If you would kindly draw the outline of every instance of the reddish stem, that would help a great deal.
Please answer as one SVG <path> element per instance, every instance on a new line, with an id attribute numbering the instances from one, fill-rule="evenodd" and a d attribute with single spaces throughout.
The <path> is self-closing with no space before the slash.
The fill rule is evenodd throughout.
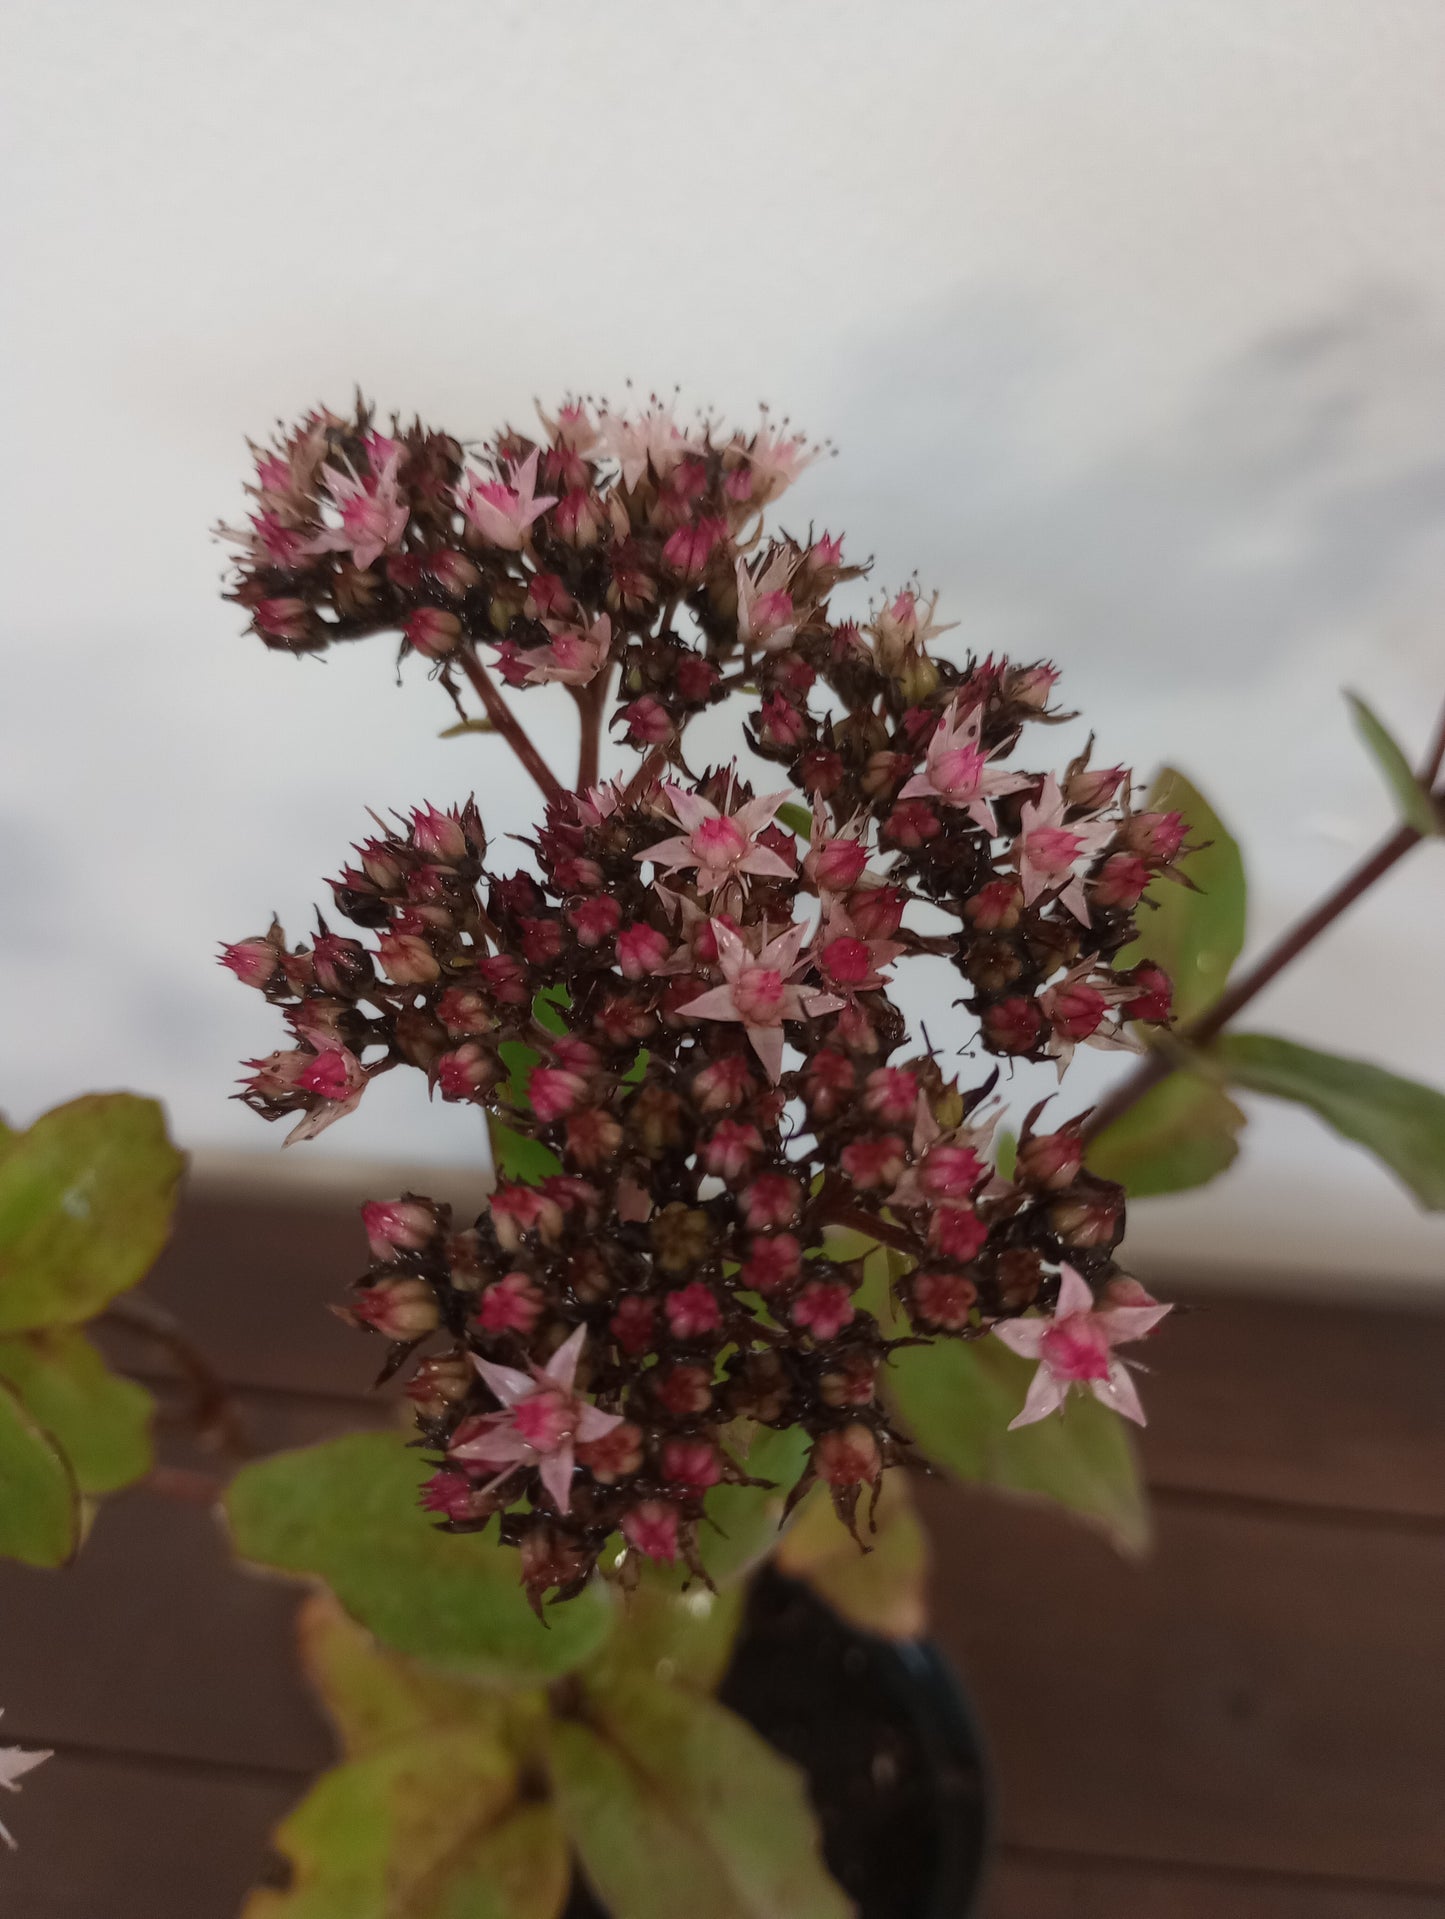
<path id="1" fill-rule="evenodd" d="M 479 697 L 494 728 L 507 742 L 549 802 L 560 800 L 565 791 L 507 704 L 472 648 L 469 644 L 458 655 L 464 672 Z"/>

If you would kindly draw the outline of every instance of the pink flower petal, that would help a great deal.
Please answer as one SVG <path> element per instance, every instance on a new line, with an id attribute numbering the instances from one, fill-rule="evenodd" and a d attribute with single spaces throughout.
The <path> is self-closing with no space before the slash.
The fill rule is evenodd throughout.
<path id="1" fill-rule="evenodd" d="M 529 1375 L 516 1369 L 498 1364 L 474 1354 L 472 1358 L 474 1366 L 504 1407 L 511 1407 L 520 1399 L 530 1395 L 535 1389 L 534 1381 Z"/>
<path id="2" fill-rule="evenodd" d="M 1090 1381 L 1090 1389 L 1101 1403 L 1141 1426 L 1146 1424 L 1146 1417 L 1131 1375 L 1121 1361 L 1116 1359 L 1111 1363 L 1108 1379 Z"/>
<path id="3" fill-rule="evenodd" d="M 566 1442 L 554 1453 L 542 1461 L 539 1472 L 544 1487 L 560 1513 L 567 1514 L 570 1504 L 570 1493 L 574 1470 L 574 1451 L 571 1442 Z"/>
<path id="4" fill-rule="evenodd" d="M 1046 1366 L 1040 1365 L 1033 1377 L 1022 1410 L 1009 1424 L 1010 1431 L 1043 1419 L 1063 1405 L 1067 1387 Z"/>

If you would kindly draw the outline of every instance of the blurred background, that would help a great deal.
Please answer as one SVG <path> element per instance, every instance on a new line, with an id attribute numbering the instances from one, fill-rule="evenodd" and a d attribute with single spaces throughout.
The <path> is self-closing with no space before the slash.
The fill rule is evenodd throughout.
<path id="1" fill-rule="evenodd" d="M 1383 830 L 1391 807 L 1351 732 L 1339 687 L 1364 688 L 1411 749 L 1421 747 L 1445 677 L 1445 131 L 1438 112 L 1445 34 L 1435 0 L 867 5 L 273 4 L 202 8 L 23 4 L 8 12 L 6 246 L 9 298 L 0 862 L 4 887 L 3 1102 L 13 1121 L 97 1083 L 156 1090 L 203 1167 L 315 1181 L 347 1159 L 475 1161 L 469 1121 L 393 1081 L 301 1159 L 228 1098 L 238 1057 L 270 1049 L 274 1021 L 214 966 L 215 942 L 261 929 L 274 908 L 297 933 L 373 807 L 480 794 L 497 830 L 522 828 L 531 798 L 491 740 L 436 741 L 450 713 L 411 663 L 400 695 L 385 641 L 302 663 L 266 656 L 217 594 L 223 556 L 208 529 L 241 514 L 245 435 L 354 388 L 468 436 L 531 417 L 533 396 L 660 390 L 746 421 L 762 399 L 838 449 L 789 497 L 787 521 L 844 530 L 886 588 L 917 572 L 973 647 L 1053 656 L 1109 759 L 1187 769 L 1245 844 L 1252 884 L 1251 947 L 1269 938 Z M 1251 1253 L 1314 1284 L 1360 1264 L 1422 1284 L 1445 1271 L 1445 1228 L 1424 1224 L 1376 1165 L 1295 1111 L 1271 1105 L 1235 1172 L 1200 1197 L 1138 1208 L 1139 1244 Z M 1399 871 L 1258 1009 L 1258 1024 L 1445 1081 L 1445 872 L 1434 848 Z"/>

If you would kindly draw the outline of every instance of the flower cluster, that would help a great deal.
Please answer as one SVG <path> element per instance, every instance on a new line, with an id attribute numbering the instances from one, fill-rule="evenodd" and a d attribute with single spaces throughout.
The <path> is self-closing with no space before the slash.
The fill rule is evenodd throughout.
<path id="1" fill-rule="evenodd" d="M 1042 1417 L 1078 1381 L 1133 1418 L 1139 1405 L 1112 1346 L 1151 1328 L 1162 1312 L 1117 1268 L 1124 1196 L 1084 1167 L 1079 1120 L 1044 1133 L 1034 1108 L 1005 1179 L 992 1151 L 999 1066 L 965 1086 L 933 1045 L 912 1042 L 893 995 L 896 968 L 927 954 L 958 969 L 973 1045 L 990 1056 L 1067 1064 L 1076 1045 L 1129 1045 L 1129 1026 L 1169 1019 L 1169 980 L 1152 964 L 1117 969 L 1145 889 L 1181 852 L 1180 817 L 1132 811 L 1128 773 L 1078 757 L 1057 778 L 1013 763 L 1026 727 L 1052 721 L 1053 668 L 936 656 L 934 607 L 905 590 L 860 623 L 831 620 L 827 596 L 849 574 L 835 538 L 762 541 L 760 515 L 810 455 L 767 423 L 753 436 L 686 433 L 657 405 L 635 422 L 570 404 L 536 443 L 505 434 L 480 473 L 449 437 L 315 415 L 258 463 L 257 508 L 236 588 L 267 643 L 303 649 L 382 628 L 499 699 L 478 647 L 512 688 L 555 679 L 613 717 L 643 757 L 629 778 L 552 790 L 523 867 L 492 872 L 478 809 L 425 807 L 366 841 L 332 887 L 336 911 L 375 942 L 330 931 L 292 948 L 279 927 L 223 950 L 224 963 L 281 1009 L 293 1044 L 252 1064 L 242 1098 L 305 1138 L 356 1106 L 376 1074 L 406 1063 L 443 1099 L 480 1108 L 490 1123 L 500 1178 L 482 1218 L 457 1230 L 445 1208 L 413 1194 L 365 1209 L 373 1262 L 349 1304 L 354 1319 L 389 1340 L 439 1464 L 425 1501 L 453 1529 L 500 1524 L 533 1598 L 577 1590 L 617 1534 L 628 1556 L 698 1564 L 697 1539 L 712 1486 L 748 1482 L 746 1436 L 761 1426 L 805 1431 L 810 1461 L 791 1498 L 821 1479 L 847 1522 L 906 1446 L 879 1391 L 891 1344 L 851 1231 L 890 1247 L 894 1301 L 917 1338 L 1000 1336 L 1041 1363 L 1024 1417 Z M 747 702 L 747 745 L 787 782 L 760 793 L 736 763 L 692 774 L 681 749 L 690 714 L 735 691 Z"/>

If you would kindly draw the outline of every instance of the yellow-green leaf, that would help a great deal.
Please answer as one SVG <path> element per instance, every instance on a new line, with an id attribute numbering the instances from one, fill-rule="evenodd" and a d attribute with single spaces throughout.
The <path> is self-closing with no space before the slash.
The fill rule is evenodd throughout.
<path id="1" fill-rule="evenodd" d="M 27 1132 L 11 1140 L 0 1162 L 0 1333 L 85 1321 L 145 1275 L 166 1240 L 183 1159 L 167 1138 L 162 1110 L 157 1102 L 121 1093 L 87 1095 L 43 1115 Z"/>
<path id="2" fill-rule="evenodd" d="M 0 1385 L 0 1557 L 14 1559 L 31 1566 L 53 1568 L 67 1563 L 79 1543 L 81 1514 L 79 1490 L 68 1462 L 10 1389 Z"/>
<path id="3" fill-rule="evenodd" d="M 521 1589 L 518 1554 L 487 1535 L 456 1535 L 441 1531 L 418 1505 L 419 1484 L 430 1470 L 417 1452 L 396 1435 L 364 1432 L 249 1464 L 234 1477 L 226 1505 L 239 1554 L 275 1569 L 326 1580 L 351 1615 L 394 1650 L 490 1682 L 519 1686 L 540 1683 L 574 1668 L 598 1649 L 615 1621 L 612 1596 L 596 1581 L 576 1598 L 548 1606 L 546 1626 L 532 1614 Z"/>
<path id="4" fill-rule="evenodd" d="M 1157 1084 L 1091 1142 L 1085 1155 L 1090 1172 L 1123 1185 L 1131 1198 L 1144 1198 L 1200 1186 L 1224 1171 L 1238 1155 L 1238 1135 L 1247 1118 L 1216 1081 L 1179 1069 Z"/>
<path id="5" fill-rule="evenodd" d="M 151 1396 L 141 1386 L 110 1371 L 99 1352 L 84 1334 L 68 1327 L 0 1338 L 0 1380 L 9 1385 L 70 1462 L 81 1493 L 94 1496 L 113 1491 L 144 1476 L 153 1461 Z"/>
<path id="6" fill-rule="evenodd" d="M 1445 1210 L 1445 1094 L 1361 1060 L 1330 1054 L 1273 1036 L 1247 1033 L 1226 1033 L 1210 1052 L 1227 1077 L 1239 1087 L 1306 1105 L 1336 1131 L 1368 1148 L 1395 1174 L 1426 1210 Z"/>
<path id="7" fill-rule="evenodd" d="M 349 1616 L 330 1592 L 323 1588 L 306 1597 L 298 1615 L 297 1630 L 303 1670 L 326 1707 L 348 1757 L 362 1757 L 385 1746 L 442 1727 L 467 1727 L 503 1740 L 512 1696 L 451 1673 L 445 1674 L 382 1647 L 373 1635 Z"/>
<path id="8" fill-rule="evenodd" d="M 1187 1020 L 1218 999 L 1245 939 L 1246 883 L 1240 848 L 1203 795 L 1177 770 L 1165 767 L 1155 779 L 1144 804 L 1148 811 L 1182 813 L 1191 843 L 1210 842 L 1182 859 L 1179 869 L 1197 891 L 1160 877 L 1150 885 L 1138 914 L 1139 938 L 1115 958 L 1115 967 L 1129 968 L 1148 958 L 1160 964 L 1173 980 L 1175 1013 L 1180 1020 Z"/>
<path id="9" fill-rule="evenodd" d="M 696 1580 L 684 1591 L 678 1592 L 662 1581 L 644 1576 L 635 1591 L 625 1597 L 617 1626 L 599 1654 L 583 1670 L 584 1682 L 605 1684 L 630 1675 L 711 1693 L 720 1682 L 729 1662 L 741 1618 L 745 1588 L 739 1582 L 715 1593 Z"/>
<path id="10" fill-rule="evenodd" d="M 584 1721 L 558 1721 L 550 1733 L 553 1771 L 561 1813 L 589 1877 L 613 1919 L 847 1919 L 854 1909 L 823 1866 L 815 1824 L 802 1775 L 736 1716 L 713 1701 L 679 1688 L 633 1679 L 588 1693 Z"/>
<path id="11" fill-rule="evenodd" d="M 1357 730 L 1382 773 L 1404 821 L 1425 837 L 1442 833 L 1441 815 L 1430 795 L 1415 774 L 1403 751 L 1388 729 L 1367 703 L 1355 693 L 1347 693 Z"/>
<path id="12" fill-rule="evenodd" d="M 467 1729 L 433 1729 L 328 1771 L 277 1831 L 276 1844 L 292 1863 L 294 1880 L 288 1892 L 255 1892 L 243 1910 L 243 1919 L 557 1919 L 567 1895 L 571 1867 L 556 1812 L 546 1805 L 518 1805 L 515 1762 L 487 1734 Z"/>
<path id="13" fill-rule="evenodd" d="M 1074 1392 L 1061 1412 L 1012 1432 L 1007 1428 L 1022 1406 L 1035 1367 L 991 1338 L 969 1341 L 947 1340 L 896 1350 L 884 1375 L 885 1396 L 925 1457 L 959 1479 L 1052 1501 L 1103 1529 L 1123 1551 L 1139 1552 L 1147 1545 L 1149 1532 L 1144 1495 L 1125 1422 L 1090 1396 Z"/>
<path id="14" fill-rule="evenodd" d="M 876 1515 L 877 1532 L 867 1530 L 866 1506 L 859 1509 L 859 1535 L 868 1549 L 865 1553 L 840 1520 L 824 1490 L 818 1486 L 805 1498 L 797 1518 L 782 1539 L 775 1561 L 780 1571 L 807 1583 L 837 1614 L 866 1631 L 894 1638 L 919 1637 L 927 1624 L 926 1591 L 929 1555 L 926 1533 L 918 1516 L 906 1477 L 893 1471 L 885 1477 Z"/>

